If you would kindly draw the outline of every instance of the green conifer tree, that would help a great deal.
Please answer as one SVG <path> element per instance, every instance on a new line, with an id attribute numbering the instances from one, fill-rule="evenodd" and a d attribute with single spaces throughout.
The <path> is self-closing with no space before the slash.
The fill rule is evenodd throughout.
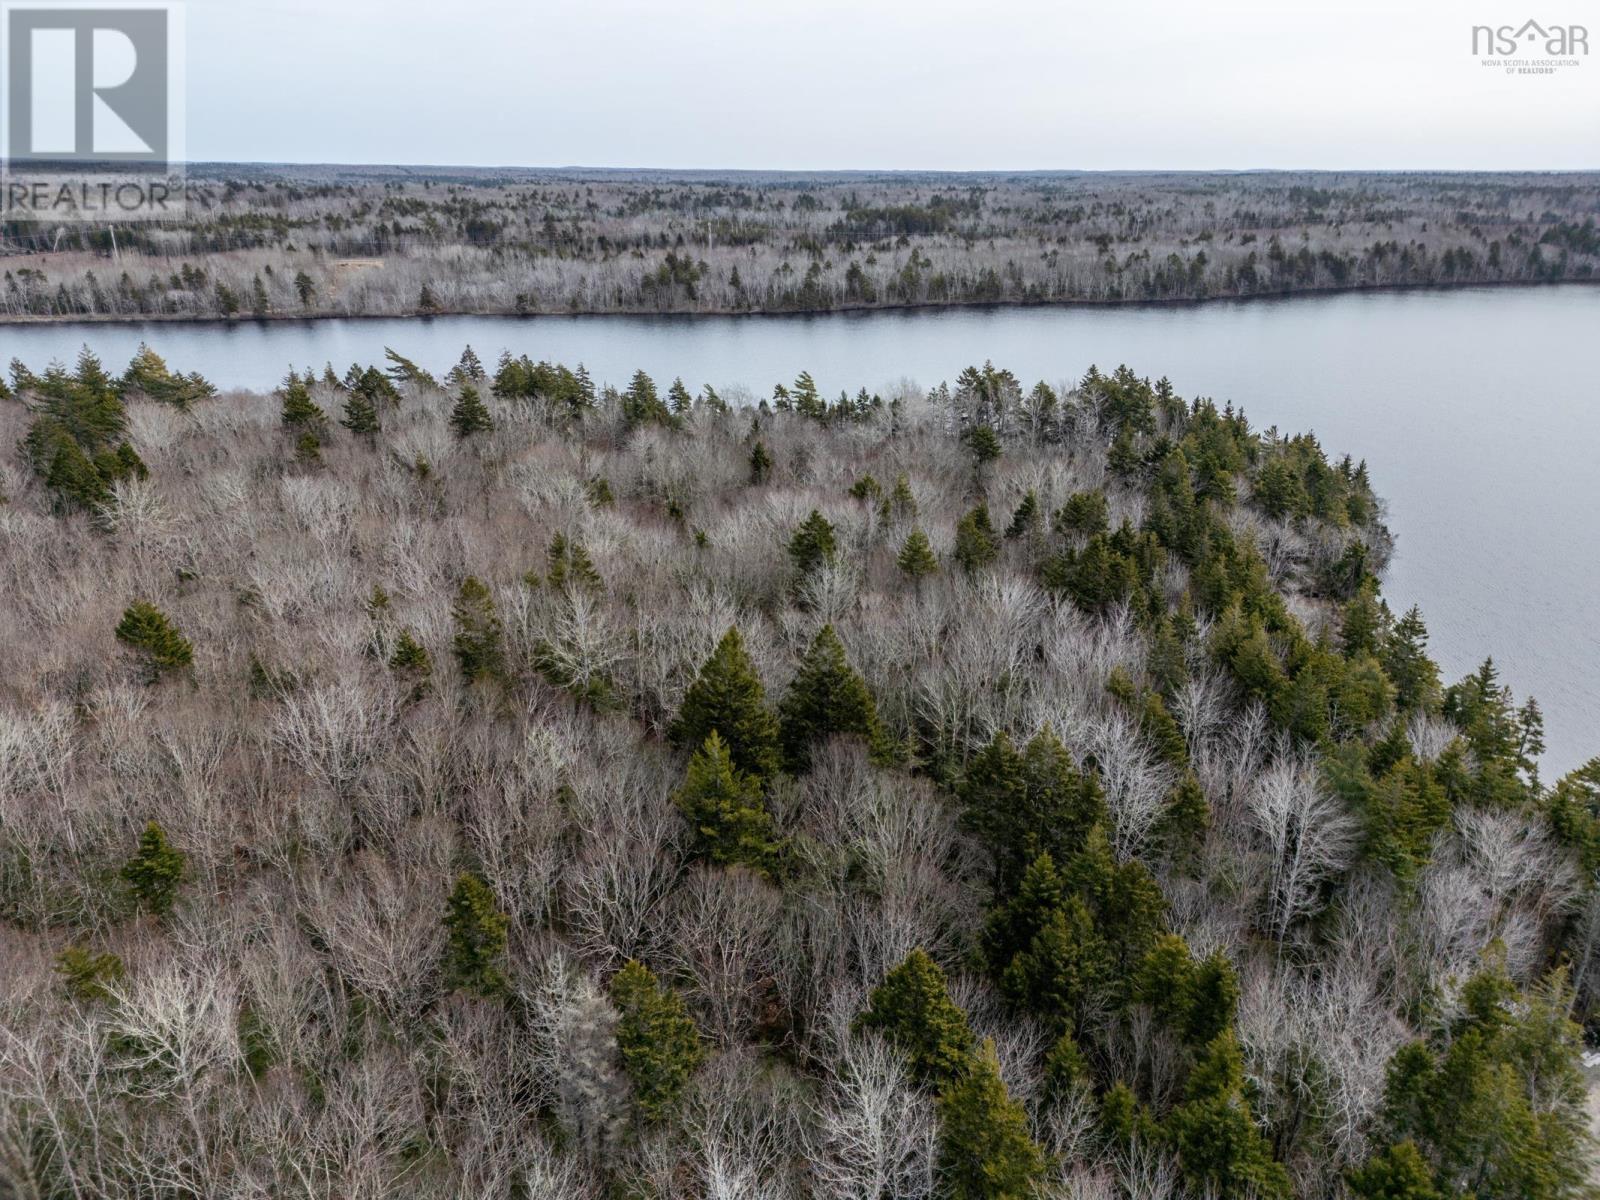
<path id="1" fill-rule="evenodd" d="M 959 789 L 965 825 L 981 838 L 992 855 L 997 893 L 1006 894 L 1016 885 L 1028 864 L 1043 852 L 1063 862 L 1080 849 L 1090 829 L 1106 819 L 1103 795 L 1092 773 L 1077 771 L 1068 752 L 1051 730 L 1037 734 L 1020 754 L 1003 730 L 971 759 Z"/>
<path id="2" fill-rule="evenodd" d="M 469 575 L 460 586 L 452 611 L 455 630 L 453 643 L 454 653 L 464 675 L 469 682 L 499 677 L 504 670 L 503 630 L 492 595 L 487 586 L 475 577 Z"/>
<path id="3" fill-rule="evenodd" d="M 647 1122 L 660 1122 L 672 1113 L 704 1055 L 700 1036 L 680 996 L 661 985 L 652 972 L 636 961 L 629 961 L 613 979 L 609 992 L 620 1016 L 616 1036 L 624 1070 L 632 1084 L 635 1101 Z"/>
<path id="4" fill-rule="evenodd" d="M 889 498 L 893 513 L 897 518 L 914 520 L 918 512 L 917 504 L 906 474 L 902 472 L 897 477 Z"/>
<path id="5" fill-rule="evenodd" d="M 1058 531 L 1065 534 L 1087 537 L 1106 532 L 1109 528 L 1108 507 L 1104 493 L 1099 491 L 1073 493 L 1055 515 L 1053 523 Z"/>
<path id="6" fill-rule="evenodd" d="M 798 572 L 803 576 L 808 574 L 823 564 L 831 564 L 836 559 L 837 549 L 834 526 L 817 510 L 813 510 L 791 537 L 788 548 L 790 556 Z"/>
<path id="7" fill-rule="evenodd" d="M 977 466 L 981 467 L 1000 457 L 1003 451 L 1002 443 L 993 428 L 984 424 L 972 426 L 966 435 L 965 439 Z"/>
<path id="8" fill-rule="evenodd" d="M 943 1194 L 953 1200 L 1035 1200 L 1047 1168 L 1044 1153 L 1030 1135 L 1027 1113 L 1022 1104 L 1009 1095 L 1000 1075 L 998 1059 L 992 1041 L 985 1041 L 968 1071 L 942 1093 L 938 1103 L 940 1130 L 939 1171 Z"/>
<path id="9" fill-rule="evenodd" d="M 353 433 L 360 435 L 375 435 L 381 431 L 378 410 L 371 396 L 364 389 L 353 389 L 346 396 L 340 424 Z"/>
<path id="10" fill-rule="evenodd" d="M 410 698 L 414 700 L 424 696 L 429 688 L 432 672 L 432 661 L 425 647 L 417 640 L 409 629 L 403 629 L 395 640 L 388 664 L 390 670 L 410 684 Z"/>
<path id="11" fill-rule="evenodd" d="M 926 533 L 919 528 L 913 528 L 907 536 L 897 557 L 897 565 L 900 571 L 915 582 L 938 571 L 938 562 Z"/>
<path id="12" fill-rule="evenodd" d="M 674 419 L 671 410 L 659 397 L 653 380 L 642 369 L 635 372 L 628 388 L 621 396 L 621 410 L 625 421 L 630 428 L 645 424 L 673 425 Z"/>
<path id="13" fill-rule="evenodd" d="M 569 586 L 581 588 L 596 594 L 604 593 L 604 583 L 585 548 L 581 544 L 558 531 L 553 536 L 547 550 L 547 580 L 551 587 L 558 589 Z"/>
<path id="14" fill-rule="evenodd" d="M 1253 1196 L 1268 1200 L 1290 1196 L 1291 1180 L 1283 1164 L 1274 1159 L 1270 1145 L 1257 1126 L 1246 1095 L 1241 1054 L 1231 1029 L 1210 1042 L 1189 1073 L 1183 1103 L 1173 1111 L 1167 1122 L 1184 1176 L 1192 1188 L 1226 1196 Z"/>
<path id="15" fill-rule="evenodd" d="M 865 738 L 880 754 L 886 751 L 875 703 L 865 681 L 849 664 L 844 647 L 831 625 L 824 626 L 815 636 L 779 708 L 780 740 L 786 766 L 792 774 L 801 774 L 809 769 L 813 744 L 834 734 L 852 734 Z"/>
<path id="16" fill-rule="evenodd" d="M 464 385 L 453 407 L 450 418 L 451 428 L 458 438 L 465 439 L 477 433 L 493 431 L 494 422 L 475 385 Z"/>
<path id="17" fill-rule="evenodd" d="M 1015 511 L 1005 534 L 1007 539 L 1018 539 L 1038 529 L 1041 518 L 1037 495 L 1034 489 L 1029 489 Z"/>
<path id="18" fill-rule="evenodd" d="M 1359 1200 L 1447 1200 L 1447 1196 L 1435 1186 L 1432 1170 L 1414 1142 L 1406 1140 L 1382 1149 L 1349 1176 L 1350 1193 Z"/>
<path id="19" fill-rule="evenodd" d="M 1107 951 L 1085 904 L 1077 896 L 1068 896 L 1064 902 L 1050 910 L 1026 948 L 1015 955 L 1000 978 L 1002 992 L 1016 1005 L 1034 1014 L 1057 1031 L 1072 1032 L 1077 1026 L 1090 1000 L 1103 990 L 1108 963 Z"/>
<path id="20" fill-rule="evenodd" d="M 712 733 L 720 734 L 736 769 L 762 781 L 770 779 L 782 767 L 778 719 L 766 704 L 763 685 L 736 627 L 729 627 L 687 691 L 679 712 L 667 731 L 671 742 L 682 747 L 701 747 Z"/>
<path id="21" fill-rule="evenodd" d="M 313 400 L 308 385 L 296 374 L 292 373 L 282 392 L 281 423 L 291 429 L 314 432 L 326 423 L 326 414 Z"/>
<path id="22" fill-rule="evenodd" d="M 944 971 L 923 949 L 914 949 L 903 962 L 891 970 L 871 994 L 868 1007 L 857 1019 L 857 1027 L 876 1031 L 905 1055 L 916 1079 L 942 1090 L 970 1071 L 977 1047 L 965 1013 L 951 1000 Z"/>
<path id="23" fill-rule="evenodd" d="M 1504 947 L 1496 944 L 1461 992 L 1459 1015 L 1434 1038 L 1402 1047 L 1391 1060 L 1385 1100 L 1386 1131 L 1391 1141 L 1412 1140 L 1432 1169 L 1435 1185 L 1446 1196 L 1466 1195 L 1483 1200 L 1575 1200 L 1588 1194 L 1585 1161 L 1590 1137 L 1580 1059 L 1581 1032 L 1568 1016 L 1572 995 L 1562 971 L 1527 989 L 1519 988 L 1506 971 Z"/>
<path id="24" fill-rule="evenodd" d="M 993 563 L 998 556 L 999 546 L 986 505 L 981 505 L 963 516 L 957 525 L 954 557 L 965 571 L 972 574 Z"/>
<path id="25" fill-rule="evenodd" d="M 1211 823 L 1210 806 L 1202 786 L 1193 772 L 1189 771 L 1182 776 L 1170 796 L 1157 825 L 1157 833 L 1169 858 L 1177 864 L 1193 864 L 1203 845 Z"/>
<path id="26" fill-rule="evenodd" d="M 776 857 L 778 849 L 770 815 L 763 804 L 760 781 L 737 770 L 724 743 L 714 728 L 690 760 L 684 782 L 672 798 L 695 832 L 695 853 L 718 865 L 743 864 L 762 870 L 769 869 Z"/>
<path id="27" fill-rule="evenodd" d="M 668 399 L 671 412 L 676 416 L 680 416 L 689 412 L 693 406 L 693 400 L 680 376 L 674 380 L 668 391 Z"/>
<path id="28" fill-rule="evenodd" d="M 764 443 L 758 440 L 753 446 L 749 459 L 750 482 L 752 486 L 761 486 L 770 479 L 773 466 L 771 455 Z"/>
<path id="29" fill-rule="evenodd" d="M 471 873 L 461 873 L 448 900 L 444 923 L 446 931 L 444 975 L 448 987 L 463 989 L 484 997 L 504 995 L 507 983 L 500 964 L 506 949 L 510 919 L 498 908 L 493 892 L 479 877 Z"/>
<path id="30" fill-rule="evenodd" d="M 159 916 L 171 910 L 184 876 L 186 861 L 184 854 L 170 845 L 162 827 L 154 821 L 150 821 L 140 835 L 136 852 L 121 869 L 121 876 L 129 885 L 138 904 Z"/>
<path id="31" fill-rule="evenodd" d="M 116 638 L 139 653 L 152 680 L 168 673 L 189 669 L 193 661 L 193 646 L 177 629 L 162 611 L 152 604 L 141 600 L 133 603 L 125 612 L 115 631 Z"/>

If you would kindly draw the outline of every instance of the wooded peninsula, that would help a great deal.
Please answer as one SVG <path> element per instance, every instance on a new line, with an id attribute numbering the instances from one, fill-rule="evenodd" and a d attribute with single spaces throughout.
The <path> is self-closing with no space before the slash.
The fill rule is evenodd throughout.
<path id="1" fill-rule="evenodd" d="M 1122 367 L 1056 390 L 985 363 L 934 389 L 823 397 L 806 373 L 750 408 L 638 372 L 624 389 L 596 385 L 583 370 L 512 355 L 486 365 L 469 349 L 439 378 L 404 358 L 289 375 L 275 393 L 225 395 L 146 349 L 120 372 L 85 351 L 73 367 L 15 364 L 0 391 L 0 1054 L 0 1194 L 25 1200 L 68 1197 L 922 1198 L 1576 1200 L 1591 1193 L 1581 1038 L 1600 1016 L 1600 758 L 1560 780 L 1540 777 L 1541 711 L 1502 686 L 1492 663 L 1451 682 L 1429 657 L 1423 614 L 1390 610 L 1380 586 L 1391 543 L 1366 465 Z"/>

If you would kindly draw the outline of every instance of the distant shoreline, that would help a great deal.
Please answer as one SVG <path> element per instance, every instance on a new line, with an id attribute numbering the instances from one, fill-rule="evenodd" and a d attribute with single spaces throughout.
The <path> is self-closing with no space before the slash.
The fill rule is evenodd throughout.
<path id="1" fill-rule="evenodd" d="M 126 326 L 147 324 L 210 325 L 229 328 L 262 324 L 395 320 L 422 321 L 479 317 L 506 320 L 527 320 L 549 318 L 653 318 L 681 320 L 700 318 L 809 318 L 838 315 L 1017 309 L 1144 308 L 1165 310 L 1263 302 L 1283 302 L 1306 298 L 1359 294 L 1446 293 L 1491 289 L 1586 287 L 1600 286 L 1600 278 L 1545 280 L 1490 280 L 1444 283 L 1295 288 L 1230 295 L 1172 299 L 1094 299 L 1080 298 L 875 304 L 844 304 L 812 309 L 546 309 L 522 311 L 514 309 L 441 309 L 437 311 L 272 313 L 231 318 L 182 314 L 35 316 L 0 316 L 0 327 L 83 325 Z"/>

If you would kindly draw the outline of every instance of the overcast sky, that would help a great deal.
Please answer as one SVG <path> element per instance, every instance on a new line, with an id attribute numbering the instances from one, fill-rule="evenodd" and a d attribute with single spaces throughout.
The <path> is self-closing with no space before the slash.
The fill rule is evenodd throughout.
<path id="1" fill-rule="evenodd" d="M 1473 24 L 1581 23 L 1600 40 L 1600 0 L 1393 0 L 1380 4 L 1292 0 L 1257 3 L 1157 0 L 589 0 L 190 0 L 188 7 L 188 155 L 193 160 L 816 169 L 1600 168 L 1600 55 L 1550 76 L 1511 76 L 1472 55 Z"/>

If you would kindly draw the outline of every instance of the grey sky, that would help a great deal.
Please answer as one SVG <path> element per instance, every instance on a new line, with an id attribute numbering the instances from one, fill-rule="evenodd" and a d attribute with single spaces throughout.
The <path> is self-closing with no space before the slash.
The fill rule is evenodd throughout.
<path id="1" fill-rule="evenodd" d="M 191 159 L 746 168 L 1600 168 L 1600 54 L 1550 76 L 1510 76 L 1471 53 L 1473 24 L 1581 23 L 1600 36 L 1600 0 L 1395 0 L 1391 3 L 1014 0 L 449 0 L 189 0 L 188 146 Z"/>

